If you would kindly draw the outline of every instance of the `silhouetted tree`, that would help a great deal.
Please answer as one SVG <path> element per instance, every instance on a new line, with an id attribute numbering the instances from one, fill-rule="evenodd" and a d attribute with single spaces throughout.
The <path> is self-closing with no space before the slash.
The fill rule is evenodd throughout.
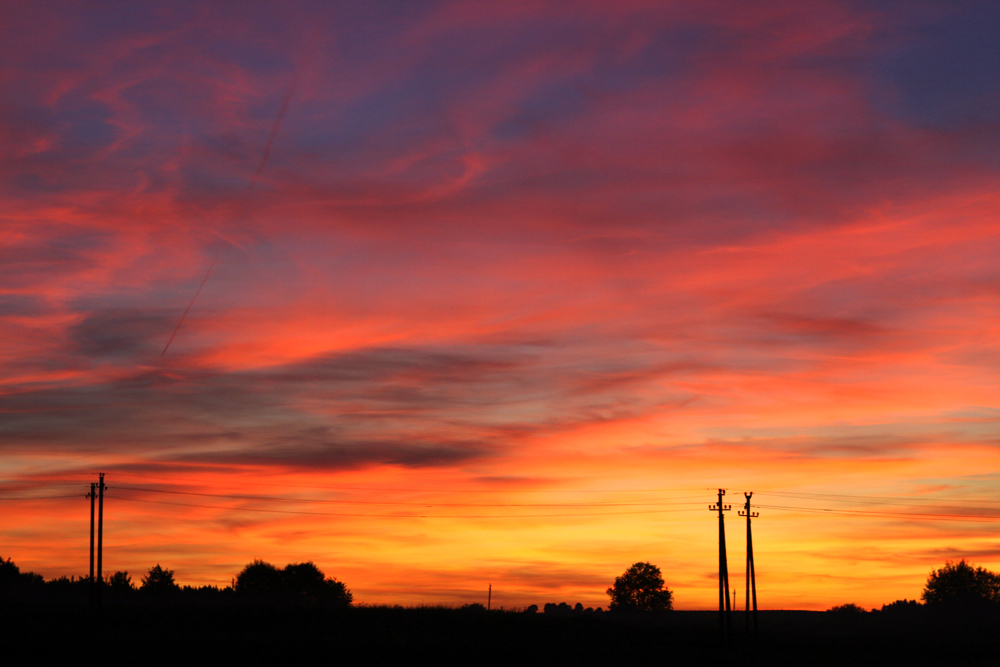
<path id="1" fill-rule="evenodd" d="M 290 597 L 312 601 L 339 604 L 346 606 L 351 604 L 353 597 L 344 584 L 333 578 L 326 578 L 323 573 L 312 561 L 302 563 L 288 564 L 281 573 L 284 590 Z"/>
<path id="2" fill-rule="evenodd" d="M 234 588 L 237 594 L 259 597 L 275 597 L 281 595 L 283 587 L 282 574 L 280 570 L 272 564 L 260 559 L 256 559 L 242 569 L 236 578 Z"/>
<path id="3" fill-rule="evenodd" d="M 324 580 L 325 590 L 323 598 L 325 602 L 343 606 L 350 606 L 353 601 L 353 596 L 344 583 L 334 578 L 327 578 Z"/>
<path id="4" fill-rule="evenodd" d="M 31 572 L 21 572 L 18 566 L 9 558 L 5 560 L 0 557 L 0 593 L 21 593 L 40 589 L 44 583 L 44 579 L 41 575 Z"/>
<path id="5" fill-rule="evenodd" d="M 154 595 L 163 595 L 172 594 L 180 591 L 180 588 L 174 579 L 174 571 L 162 568 L 158 563 L 149 570 L 147 575 L 142 578 L 142 583 L 139 589 L 144 593 Z"/>
<path id="6" fill-rule="evenodd" d="M 323 599 L 326 591 L 325 577 L 315 564 L 310 561 L 305 563 L 289 564 L 282 571 L 282 580 L 285 591 L 293 597 L 315 600 Z"/>
<path id="7" fill-rule="evenodd" d="M 217 586 L 211 585 L 204 585 L 197 587 L 186 585 L 180 590 L 187 600 L 217 600 L 224 596 L 232 593 L 232 589 L 229 588 L 221 589 Z"/>
<path id="8" fill-rule="evenodd" d="M 672 609 L 673 594 L 665 585 L 659 568 L 647 562 L 637 562 L 627 569 L 621 576 L 616 578 L 613 586 L 606 590 L 611 599 L 610 611 L 660 611 Z"/>
<path id="9" fill-rule="evenodd" d="M 312 562 L 289 564 L 282 570 L 263 560 L 255 559 L 237 575 L 234 586 L 236 593 L 253 597 L 274 599 L 279 598 L 347 606 L 353 602 L 353 596 L 343 583 L 333 578 L 327 578 L 319 568 Z"/>
<path id="10" fill-rule="evenodd" d="M 920 598 L 930 607 L 968 608 L 1000 603 L 1000 575 L 981 567 L 974 567 L 963 559 L 957 563 L 948 560 L 944 567 L 931 572 Z"/>
<path id="11" fill-rule="evenodd" d="M 832 607 L 826 611 L 844 616 L 853 616 L 867 613 L 865 609 L 854 603 L 848 603 Z"/>
<path id="12" fill-rule="evenodd" d="M 0 556 L 0 588 L 5 589 L 9 587 L 13 587 L 20 582 L 20 568 L 9 558 L 5 560 Z"/>
<path id="13" fill-rule="evenodd" d="M 915 600 L 900 599 L 888 604 L 884 604 L 881 609 L 881 612 L 894 615 L 911 616 L 920 613 L 923 607 L 920 603 Z"/>
<path id="14" fill-rule="evenodd" d="M 123 595 L 130 594 L 136 590 L 131 578 L 127 571 L 118 571 L 110 575 L 106 580 L 107 590 L 112 594 Z"/>

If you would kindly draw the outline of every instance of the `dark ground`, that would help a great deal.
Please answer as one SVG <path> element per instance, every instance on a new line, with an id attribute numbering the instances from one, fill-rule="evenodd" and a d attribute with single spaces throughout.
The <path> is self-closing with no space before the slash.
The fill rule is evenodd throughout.
<path id="1" fill-rule="evenodd" d="M 39 664 L 59 660 L 68 665 L 115 664 L 361 664 L 414 663 L 496 665 L 542 664 L 547 665 L 737 664 L 747 665 L 1000 665 L 1000 618 L 972 614 L 966 617 L 869 613 L 848 616 L 822 612 L 760 612 L 761 637 L 754 642 L 746 635 L 742 613 L 734 615 L 734 639 L 727 645 L 719 641 L 717 613 L 679 611 L 623 617 L 611 614 L 552 615 L 431 608 L 359 607 L 339 610 L 288 606 L 248 606 L 230 601 L 224 604 L 135 600 L 106 602 L 101 614 L 93 614 L 82 604 L 26 604 L 7 601 L 0 610 L 0 640 L 4 665 Z"/>

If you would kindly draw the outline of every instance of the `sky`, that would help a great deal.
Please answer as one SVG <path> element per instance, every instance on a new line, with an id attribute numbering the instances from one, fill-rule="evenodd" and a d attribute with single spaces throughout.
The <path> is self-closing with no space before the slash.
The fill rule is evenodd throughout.
<path id="1" fill-rule="evenodd" d="M 224 586 L 255 557 L 278 564 L 311 560 L 366 604 L 455 605 L 477 602 L 508 608 L 562 601 L 607 607 L 606 588 L 633 562 L 658 565 L 679 609 L 712 609 L 718 600 L 718 489 L 724 489 L 730 580 L 743 608 L 746 522 L 738 513 L 750 491 L 760 608 L 824 609 L 849 602 L 868 608 L 919 595 L 928 574 L 951 558 L 1000 570 L 1000 5 L 993 2 L 547 2 L 7 2 L 0 8 L 0 555 L 48 578 L 87 573 L 90 483 L 106 472 L 104 569 L 140 576 L 159 562 L 183 584 Z"/>

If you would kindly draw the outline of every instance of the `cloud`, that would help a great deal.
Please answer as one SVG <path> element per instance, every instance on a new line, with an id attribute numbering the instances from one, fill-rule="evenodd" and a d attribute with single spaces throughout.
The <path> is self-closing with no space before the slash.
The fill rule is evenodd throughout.
<path id="1" fill-rule="evenodd" d="M 124 310 L 105 310 L 89 313 L 79 322 L 69 328 L 69 334 L 77 352 L 91 358 L 112 358 L 119 359 L 143 354 L 147 357 L 164 338 L 164 332 L 170 330 L 172 323 L 171 316 Z"/>
<path id="2" fill-rule="evenodd" d="M 351 442 L 343 440 L 325 429 L 313 430 L 303 432 L 282 433 L 275 444 L 262 447 L 251 445 L 228 451 L 184 454 L 174 457 L 169 463 L 207 464 L 219 467 L 248 466 L 264 468 L 323 470 L 349 470 L 372 466 L 398 466 L 406 468 L 429 468 L 458 465 L 489 456 L 489 449 L 481 442 L 430 442 L 413 439 L 397 441 L 359 440 Z"/>
<path id="3" fill-rule="evenodd" d="M 95 383 L 64 383 L 41 389 L 26 389 L 5 397 L 0 440 L 8 451 L 43 445 L 51 451 L 115 451 L 121 455 L 168 462 L 342 469 L 375 464 L 409 467 L 456 465 L 474 459 L 500 456 L 528 434 L 563 429 L 581 422 L 615 419 L 651 408 L 654 404 L 619 394 L 656 376 L 663 370 L 627 371 L 621 366 L 586 369 L 583 383 L 573 379 L 579 370 L 546 366 L 539 353 L 498 346 L 460 349 L 378 348 L 321 357 L 276 367 L 249 371 L 187 370 L 126 372 Z M 95 360 L 117 361 L 124 356 L 140 354 L 164 329 L 160 318 L 113 311 L 94 313 L 73 329 L 73 347 Z"/>
<path id="4" fill-rule="evenodd" d="M 32 295 L 24 294 L 0 294 L 0 318 L 14 317 L 37 316 L 52 311 L 44 299 Z"/>

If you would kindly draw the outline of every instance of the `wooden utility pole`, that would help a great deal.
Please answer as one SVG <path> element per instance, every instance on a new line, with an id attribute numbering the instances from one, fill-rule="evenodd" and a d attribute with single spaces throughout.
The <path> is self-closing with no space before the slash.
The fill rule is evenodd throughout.
<path id="1" fill-rule="evenodd" d="M 91 608 L 95 603 L 95 581 L 94 577 L 95 567 L 95 511 L 96 483 L 90 483 L 90 491 L 86 497 L 90 499 L 90 514 L 89 573 L 89 596 Z"/>
<path id="2" fill-rule="evenodd" d="M 746 500 L 744 510 L 739 511 L 739 516 L 745 516 L 747 521 L 747 537 L 746 584 L 747 588 L 746 599 L 746 628 L 749 633 L 750 626 L 750 614 L 751 592 L 752 592 L 753 629 L 755 636 L 759 631 L 757 601 L 755 581 L 755 574 L 751 526 L 751 519 L 760 516 L 751 510 L 751 498 L 754 492 L 744 492 Z"/>
<path id="3" fill-rule="evenodd" d="M 104 492 L 107 488 L 104 483 L 105 473 L 99 473 L 98 496 L 98 526 L 97 549 L 97 577 L 96 581 L 97 599 L 98 606 L 101 605 L 103 582 L 103 509 L 104 499 Z"/>
<path id="4" fill-rule="evenodd" d="M 724 489 L 718 489 L 718 501 L 716 505 L 710 505 L 708 510 L 717 512 L 719 521 L 719 609 L 720 613 L 719 622 L 720 635 L 724 640 L 731 636 L 732 630 L 732 623 L 729 590 L 728 568 L 726 552 L 724 520 L 724 512 L 731 510 L 731 506 L 723 504 L 722 499 L 726 492 Z"/>
<path id="5" fill-rule="evenodd" d="M 491 608 L 491 599 L 492 589 L 492 585 L 490 582 L 488 589 L 488 601 L 487 610 L 489 611 Z"/>

